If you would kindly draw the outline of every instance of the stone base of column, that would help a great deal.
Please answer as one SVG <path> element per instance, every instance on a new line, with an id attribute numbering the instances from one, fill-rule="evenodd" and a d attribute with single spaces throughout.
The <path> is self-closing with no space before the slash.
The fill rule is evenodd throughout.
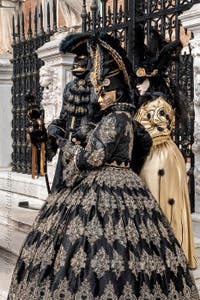
<path id="1" fill-rule="evenodd" d="M 13 172 L 9 169 L 0 169 L 0 246 L 0 300 L 6 300 L 12 275 L 17 258 L 24 241 L 41 207 L 45 202 L 47 194 L 45 183 L 45 179 L 41 178 L 33 180 L 30 175 L 26 175 Z"/>
<path id="2" fill-rule="evenodd" d="M 1 231 L 0 240 L 0 247 L 13 254 L 18 255 L 24 240 L 31 227 L 32 224 L 39 210 L 45 201 L 47 194 L 45 185 L 44 178 L 33 180 L 30 175 L 26 175 L 12 172 L 8 169 L 0 170 L 0 233 Z"/>

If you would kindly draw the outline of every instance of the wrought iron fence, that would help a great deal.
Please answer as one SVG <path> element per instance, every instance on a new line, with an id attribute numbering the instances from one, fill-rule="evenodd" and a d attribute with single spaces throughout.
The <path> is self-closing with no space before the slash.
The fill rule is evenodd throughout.
<path id="1" fill-rule="evenodd" d="M 50 40 L 50 36 L 57 30 L 56 11 L 56 6 L 54 1 L 53 10 L 53 14 L 50 14 L 50 7 L 48 3 L 46 14 L 47 20 L 47 27 L 44 31 L 43 20 L 43 12 L 42 5 L 39 7 L 35 6 L 35 12 L 33 13 L 29 10 L 29 20 L 27 33 L 25 30 L 24 13 L 18 14 L 17 21 L 13 16 L 13 57 L 12 61 L 13 65 L 13 74 L 12 79 L 13 83 L 12 92 L 12 103 L 13 107 L 12 111 L 13 115 L 12 126 L 12 137 L 13 141 L 12 164 L 13 171 L 24 173 L 31 173 L 31 149 L 26 140 L 27 114 L 27 104 L 24 97 L 28 94 L 31 94 L 35 96 L 38 103 L 40 103 L 42 90 L 39 83 L 39 68 L 43 65 L 43 61 L 38 58 L 36 51 L 37 49 Z M 53 23 L 50 19 L 50 15 L 53 15 Z"/>
<path id="2" fill-rule="evenodd" d="M 13 82 L 12 93 L 13 115 L 12 129 L 13 147 L 12 159 L 14 171 L 24 173 L 31 173 L 31 150 L 26 141 L 26 133 L 27 115 L 26 117 L 27 104 L 25 101 L 25 95 L 29 93 L 34 95 L 39 103 L 41 99 L 42 90 L 39 83 L 39 70 L 43 63 L 36 54 L 36 50 L 49 40 L 51 35 L 57 31 L 56 8 L 55 0 L 53 2 L 53 23 L 50 19 L 50 7 L 48 3 L 47 7 L 46 18 L 47 27 L 44 31 L 43 20 L 43 13 L 42 6 L 35 8 L 35 14 L 29 13 L 29 22 L 28 31 L 25 33 L 24 14 L 18 15 L 17 20 L 13 19 Z M 82 15 L 82 31 L 86 32 L 109 32 L 119 39 L 126 49 L 130 60 L 134 63 L 135 45 L 135 28 L 140 23 L 144 23 L 147 41 L 151 27 L 156 28 L 170 40 L 180 38 L 180 30 L 181 26 L 178 17 L 182 12 L 191 8 L 193 4 L 200 2 L 200 0 L 178 0 L 174 1 L 170 0 L 114 0 L 110 1 L 111 5 L 109 6 L 107 0 L 101 0 L 101 10 L 97 4 L 97 0 L 93 0 L 90 11 L 86 11 L 86 0 L 83 0 Z M 192 57 L 188 54 L 182 56 L 179 64 L 176 65 L 172 74 L 175 81 L 175 86 L 181 88 L 187 97 L 190 104 L 190 113 L 188 117 L 187 135 L 177 123 L 175 139 L 184 155 L 185 159 L 190 162 L 190 189 L 192 210 L 194 207 L 194 182 L 193 178 L 194 158 L 191 148 L 193 141 L 194 118 L 193 101 L 193 82 Z M 184 143 L 187 139 L 188 143 Z"/>
<path id="3" fill-rule="evenodd" d="M 136 46 L 135 28 L 140 25 L 143 24 L 145 30 L 147 43 L 149 38 L 151 27 L 155 28 L 165 36 L 169 40 L 180 40 L 181 25 L 178 18 L 181 13 L 191 8 L 195 3 L 199 3 L 199 0 L 179 0 L 175 1 L 167 0 L 143 0 L 133 1 L 125 0 L 121 1 L 117 0 L 110 1 L 111 5 L 107 5 L 107 0 L 101 0 L 101 8 L 97 6 L 97 1 L 93 0 L 91 6 L 90 11 L 86 12 L 86 1 L 83 0 L 82 19 L 82 31 L 87 32 L 106 32 L 111 34 L 119 39 L 126 49 L 129 58 L 132 62 L 134 67 L 135 59 L 135 44 Z M 192 212 L 194 209 L 194 156 L 192 152 L 192 148 L 194 128 L 193 86 L 193 62 L 191 54 L 182 54 L 179 63 L 176 63 L 171 71 L 171 75 L 174 81 L 174 85 L 177 90 L 182 90 L 187 99 L 187 103 L 189 104 L 189 111 L 187 121 L 187 130 L 183 129 L 179 123 L 177 123 L 174 135 L 175 141 L 184 155 L 185 160 L 189 166 L 188 174 L 189 178 L 189 186 Z"/>

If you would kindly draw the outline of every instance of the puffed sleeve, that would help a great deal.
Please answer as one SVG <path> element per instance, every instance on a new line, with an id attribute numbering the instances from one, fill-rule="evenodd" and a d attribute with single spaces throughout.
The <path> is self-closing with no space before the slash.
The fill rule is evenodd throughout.
<path id="1" fill-rule="evenodd" d="M 110 113 L 110 114 L 102 118 L 101 122 L 95 128 L 90 137 L 87 145 L 85 149 L 80 146 L 74 146 L 68 142 L 63 146 L 63 159 L 66 161 L 63 161 L 64 165 L 68 161 L 73 159 L 75 167 L 80 171 L 84 170 L 88 170 L 100 167 L 105 163 L 110 161 L 113 153 L 116 148 L 125 129 L 127 120 L 127 115 L 124 113 Z"/>

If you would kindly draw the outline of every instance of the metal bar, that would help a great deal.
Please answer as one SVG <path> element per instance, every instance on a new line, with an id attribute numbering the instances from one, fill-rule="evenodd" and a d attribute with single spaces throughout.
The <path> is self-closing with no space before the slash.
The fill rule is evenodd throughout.
<path id="1" fill-rule="evenodd" d="M 12 32 L 13 40 L 12 42 L 13 48 L 16 42 L 16 38 L 15 27 L 15 18 L 13 14 L 12 21 Z"/>
<path id="2" fill-rule="evenodd" d="M 86 4 L 86 0 L 83 0 L 82 10 L 81 14 L 82 22 L 82 32 L 86 32 L 86 21 L 87 15 Z"/>
<path id="3" fill-rule="evenodd" d="M 18 12 L 17 21 L 17 33 L 18 43 L 20 40 L 20 16 Z"/>
<path id="4" fill-rule="evenodd" d="M 128 42 L 129 40 L 127 51 L 128 56 L 130 60 L 133 64 L 134 66 L 134 57 L 135 39 L 135 20 L 136 22 L 135 15 L 135 1 L 129 1 L 128 10 L 129 14 L 128 21 Z"/>
<path id="5" fill-rule="evenodd" d="M 29 10 L 29 19 L 28 34 L 28 39 L 29 41 L 32 37 L 32 19 L 31 10 Z"/>
<path id="6" fill-rule="evenodd" d="M 36 4 L 35 8 L 34 21 L 34 36 L 36 39 L 38 32 L 38 9 Z"/>
<path id="7" fill-rule="evenodd" d="M 117 0 L 113 0 L 113 24 L 114 26 L 117 22 L 117 18 L 118 8 L 118 1 Z"/>
<path id="8" fill-rule="evenodd" d="M 106 18 L 107 20 L 106 15 L 106 4 L 107 0 L 102 0 L 102 26 L 105 27 L 106 25 Z"/>
<path id="9" fill-rule="evenodd" d="M 22 11 L 22 21 L 21 25 L 22 29 L 22 41 L 25 41 L 25 37 L 24 24 L 24 14 Z"/>
<path id="10" fill-rule="evenodd" d="M 43 18 L 43 11 L 42 4 L 40 4 L 40 16 L 39 14 L 40 20 L 40 35 L 43 35 L 44 33 Z"/>
<path id="11" fill-rule="evenodd" d="M 47 6 L 47 33 L 49 36 L 50 33 L 51 27 L 50 23 L 51 25 L 50 20 L 51 22 L 50 17 L 50 6 L 48 1 Z"/>
<path id="12" fill-rule="evenodd" d="M 53 0 L 53 32 L 54 34 L 57 30 L 57 6 L 55 0 Z"/>
<path id="13" fill-rule="evenodd" d="M 92 30 L 95 30 L 97 26 L 96 27 L 97 12 L 98 7 L 97 2 L 97 0 L 92 0 L 91 6 L 90 7 L 92 14 Z"/>

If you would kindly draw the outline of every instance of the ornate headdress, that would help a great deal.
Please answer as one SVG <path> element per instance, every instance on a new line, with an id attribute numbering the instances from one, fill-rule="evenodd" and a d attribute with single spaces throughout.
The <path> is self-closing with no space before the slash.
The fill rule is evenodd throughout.
<path id="1" fill-rule="evenodd" d="M 119 40 L 115 39 L 111 36 L 107 34 L 99 34 L 101 35 L 92 36 L 89 41 L 90 54 L 93 60 L 93 70 L 90 75 L 92 83 L 96 92 L 96 93 L 105 92 L 113 90 L 127 88 L 130 92 L 132 89 L 132 77 L 133 73 L 132 70 L 132 66 L 127 57 L 124 49 L 120 45 Z"/>
<path id="2" fill-rule="evenodd" d="M 148 78 L 158 76 L 165 76 L 167 69 L 172 62 L 177 59 L 177 55 L 182 47 L 182 45 L 180 41 L 167 42 L 163 36 L 155 29 L 151 29 L 149 41 L 147 46 L 145 45 L 139 47 L 136 51 L 136 56 L 141 58 L 136 62 L 135 74 L 139 78 Z M 137 55 L 138 51 L 141 55 Z M 142 40 L 144 36 L 141 35 Z M 141 45 L 142 41 L 141 42 L 139 45 Z M 143 55 L 142 53 L 143 50 Z"/>

